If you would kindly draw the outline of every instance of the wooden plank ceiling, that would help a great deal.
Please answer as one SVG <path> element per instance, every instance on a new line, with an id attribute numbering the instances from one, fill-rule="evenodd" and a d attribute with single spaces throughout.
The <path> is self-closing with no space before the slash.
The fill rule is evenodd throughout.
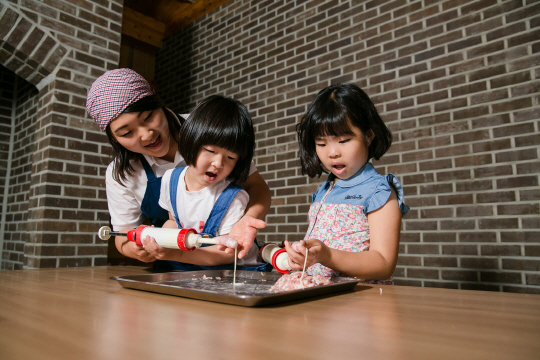
<path id="1" fill-rule="evenodd" d="M 161 40 L 170 35 L 209 12 L 230 0 L 124 0 L 124 8 L 122 30 L 122 34 L 126 35 L 156 47 L 161 47 Z"/>

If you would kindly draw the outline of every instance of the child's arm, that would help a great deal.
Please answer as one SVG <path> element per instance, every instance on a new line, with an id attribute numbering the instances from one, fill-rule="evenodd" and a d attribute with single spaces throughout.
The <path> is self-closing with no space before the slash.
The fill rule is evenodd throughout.
<path id="1" fill-rule="evenodd" d="M 365 279 L 386 280 L 393 274 L 397 261 L 402 214 L 399 208 L 396 192 L 392 190 L 390 197 L 384 206 L 368 214 L 368 218 L 370 233 L 370 251 L 356 252 L 347 252 L 327 247 L 320 240 L 312 239 L 303 242 L 305 247 L 309 248 L 307 267 L 318 263 L 349 276 Z M 293 270 L 302 270 L 304 262 L 305 249 L 300 249 L 299 253 L 293 250 L 287 241 L 285 245 L 289 256 L 289 261 Z"/>
<path id="2" fill-rule="evenodd" d="M 148 253 L 145 249 L 141 248 L 134 242 L 129 240 L 124 236 L 115 236 L 115 244 L 119 252 L 123 255 L 146 263 L 155 261 L 156 260 L 154 256 Z M 126 233 L 132 229 L 123 229 L 117 232 Z"/>

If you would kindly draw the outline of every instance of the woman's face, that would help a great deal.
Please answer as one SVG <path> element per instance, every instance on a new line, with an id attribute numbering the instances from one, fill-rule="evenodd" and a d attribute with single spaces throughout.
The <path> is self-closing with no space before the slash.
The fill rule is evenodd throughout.
<path id="1" fill-rule="evenodd" d="M 160 108 L 155 110 L 139 112 L 123 113 L 113 120 L 109 126 L 115 140 L 126 149 L 133 152 L 160 158 L 165 157 L 170 154 L 174 144 L 176 144 L 171 138 L 166 116 L 163 110 Z"/>

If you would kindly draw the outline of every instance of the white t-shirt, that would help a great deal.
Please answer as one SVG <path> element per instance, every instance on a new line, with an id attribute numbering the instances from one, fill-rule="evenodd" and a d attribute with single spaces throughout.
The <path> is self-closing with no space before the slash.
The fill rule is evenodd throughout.
<path id="1" fill-rule="evenodd" d="M 177 190 L 177 199 L 170 199 L 170 185 L 171 175 L 173 170 L 166 171 L 162 178 L 159 205 L 170 213 L 174 214 L 171 201 L 176 201 L 178 216 L 184 228 L 194 228 L 198 233 L 202 231 L 214 205 L 220 195 L 230 183 L 228 180 L 222 180 L 215 184 L 197 191 L 187 191 L 185 181 L 186 167 L 182 172 L 179 178 Z M 233 199 L 218 228 L 216 236 L 229 233 L 233 227 L 244 214 L 246 208 L 250 197 L 246 191 L 240 190 Z M 256 246 L 253 246 L 246 256 L 238 262 L 239 265 L 256 264 L 258 251 Z"/>
<path id="2" fill-rule="evenodd" d="M 111 223 L 114 231 L 118 231 L 124 229 L 131 229 L 135 228 L 143 223 L 145 219 L 145 215 L 141 212 L 140 207 L 145 194 L 148 180 L 141 161 L 132 161 L 132 166 L 134 170 L 131 176 L 128 176 L 124 182 L 124 186 L 113 179 L 113 163 L 110 163 L 106 171 L 106 190 L 108 206 L 111 219 Z M 178 167 L 187 166 L 182 156 L 177 151 L 174 161 L 172 162 L 150 156 L 143 155 L 151 167 L 156 177 L 162 177 L 166 171 Z M 252 161 L 249 175 L 254 174 L 257 170 Z"/>

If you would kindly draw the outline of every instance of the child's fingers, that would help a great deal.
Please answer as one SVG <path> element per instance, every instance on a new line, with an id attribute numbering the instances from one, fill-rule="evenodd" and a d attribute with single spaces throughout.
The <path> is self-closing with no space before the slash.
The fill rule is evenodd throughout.
<path id="1" fill-rule="evenodd" d="M 293 242 L 291 246 L 292 248 L 295 252 L 305 254 L 306 248 L 303 243 L 303 240 L 300 241 L 294 242 Z"/>
<path id="2" fill-rule="evenodd" d="M 305 251 L 304 249 L 304 254 L 300 253 L 293 249 L 291 243 L 287 240 L 284 241 L 285 248 L 288 254 L 289 263 L 292 267 L 293 265 L 296 266 L 304 263 L 304 259 Z"/>

